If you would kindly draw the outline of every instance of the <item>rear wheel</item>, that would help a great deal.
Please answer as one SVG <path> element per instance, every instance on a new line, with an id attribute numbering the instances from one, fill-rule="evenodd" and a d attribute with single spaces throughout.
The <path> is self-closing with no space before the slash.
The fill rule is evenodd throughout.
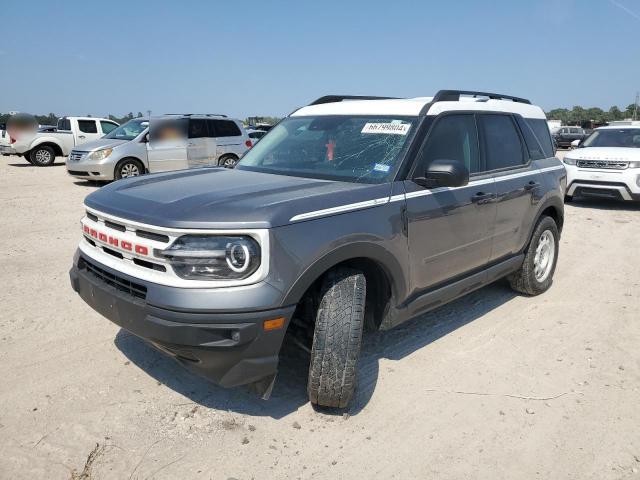
<path id="1" fill-rule="evenodd" d="M 116 180 L 132 177 L 138 176 L 144 174 L 144 167 L 142 163 L 138 160 L 134 159 L 125 159 L 118 163 L 115 169 L 114 176 Z"/>
<path id="2" fill-rule="evenodd" d="M 29 160 L 33 165 L 38 166 L 48 166 L 52 165 L 55 161 L 55 152 L 52 147 L 46 146 L 38 146 L 31 150 L 29 154 Z"/>
<path id="3" fill-rule="evenodd" d="M 23 157 L 28 163 L 33 164 L 30 157 L 31 153 L 32 152 L 24 152 L 23 155 Z"/>
<path id="4" fill-rule="evenodd" d="M 544 216 L 538 222 L 526 251 L 523 264 L 519 270 L 510 275 L 508 279 L 513 289 L 521 293 L 529 295 L 539 295 L 550 288 L 557 261 L 559 248 L 559 233 L 555 221 L 550 217 Z"/>
<path id="5" fill-rule="evenodd" d="M 319 406 L 344 408 L 349 404 L 355 390 L 356 382 L 357 362 L 359 358 L 364 320 L 366 292 L 366 279 L 361 271 L 348 268 L 336 268 L 327 274 L 322 285 L 319 306 L 317 310 L 307 389 L 310 401 Z"/>
<path id="6" fill-rule="evenodd" d="M 226 168 L 233 168 L 236 164 L 238 162 L 238 158 L 233 155 L 223 155 L 219 160 L 219 166 L 222 166 Z"/>

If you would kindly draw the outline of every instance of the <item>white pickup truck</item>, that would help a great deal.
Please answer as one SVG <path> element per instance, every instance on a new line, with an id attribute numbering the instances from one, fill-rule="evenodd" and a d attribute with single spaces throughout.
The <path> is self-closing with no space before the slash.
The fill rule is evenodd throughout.
<path id="1" fill-rule="evenodd" d="M 17 154 L 24 156 L 29 162 L 36 166 L 48 166 L 54 163 L 56 156 L 67 156 L 75 146 L 98 139 L 118 127 L 118 123 L 108 119 L 88 117 L 63 117 L 58 120 L 57 129 L 52 132 L 41 132 L 25 134 L 13 140 L 11 146 Z"/>

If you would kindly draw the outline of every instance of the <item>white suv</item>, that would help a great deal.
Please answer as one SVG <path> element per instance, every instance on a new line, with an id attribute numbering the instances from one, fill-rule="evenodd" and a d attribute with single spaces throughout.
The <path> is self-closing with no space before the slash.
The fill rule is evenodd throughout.
<path id="1" fill-rule="evenodd" d="M 586 195 L 601 196 L 626 200 L 640 200 L 640 126 L 609 126 L 596 129 L 589 137 L 579 144 L 578 149 L 568 152 L 563 160 L 567 171 L 567 188 L 565 201 L 571 201 L 574 196 Z"/>

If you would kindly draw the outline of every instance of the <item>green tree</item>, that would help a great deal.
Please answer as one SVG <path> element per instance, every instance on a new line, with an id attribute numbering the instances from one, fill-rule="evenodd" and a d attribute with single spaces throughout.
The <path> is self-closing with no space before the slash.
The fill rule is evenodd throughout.
<path id="1" fill-rule="evenodd" d="M 623 112 L 616 106 L 613 106 L 609 109 L 608 114 L 608 121 L 612 121 L 621 120 L 624 118 Z"/>

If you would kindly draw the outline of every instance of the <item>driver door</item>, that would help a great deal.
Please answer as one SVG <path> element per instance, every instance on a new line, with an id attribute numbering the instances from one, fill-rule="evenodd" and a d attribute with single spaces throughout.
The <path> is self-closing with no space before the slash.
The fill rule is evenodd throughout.
<path id="1" fill-rule="evenodd" d="M 469 185 L 454 188 L 442 187 L 429 189 L 420 186 L 411 180 L 405 180 L 411 285 L 414 295 L 481 268 L 487 264 L 490 258 L 496 211 L 495 199 L 496 195 L 495 183 L 491 175 L 483 175 L 475 114 L 444 114 L 437 118 L 422 146 L 416 162 L 419 170 L 416 176 L 423 176 L 430 162 L 437 159 L 458 160 L 466 165 L 470 173 Z"/>

